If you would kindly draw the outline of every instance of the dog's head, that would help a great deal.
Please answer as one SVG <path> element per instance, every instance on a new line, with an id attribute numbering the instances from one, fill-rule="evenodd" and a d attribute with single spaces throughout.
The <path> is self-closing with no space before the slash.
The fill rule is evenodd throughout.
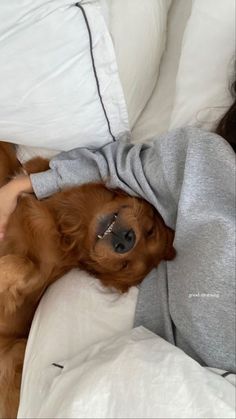
<path id="1" fill-rule="evenodd" d="M 103 184 L 87 184 L 76 188 L 72 188 L 64 192 L 60 222 L 60 226 L 64 244 L 78 261 L 78 265 L 96 276 L 106 285 L 124 292 L 131 286 L 140 283 L 151 269 L 157 266 L 161 260 L 170 260 L 174 258 L 175 252 L 173 245 L 174 232 L 166 226 L 162 218 L 152 206 L 142 199 L 131 197 L 120 191 L 107 189 Z"/>

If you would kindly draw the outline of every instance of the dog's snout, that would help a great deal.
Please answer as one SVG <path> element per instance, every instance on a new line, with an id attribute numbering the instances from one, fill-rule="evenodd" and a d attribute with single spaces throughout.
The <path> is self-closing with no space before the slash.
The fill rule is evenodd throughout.
<path id="1" fill-rule="evenodd" d="M 112 244 L 113 248 L 116 253 L 125 253 L 131 250 L 134 246 L 136 239 L 135 233 L 132 228 L 128 230 L 120 230 L 113 232 L 112 237 Z"/>

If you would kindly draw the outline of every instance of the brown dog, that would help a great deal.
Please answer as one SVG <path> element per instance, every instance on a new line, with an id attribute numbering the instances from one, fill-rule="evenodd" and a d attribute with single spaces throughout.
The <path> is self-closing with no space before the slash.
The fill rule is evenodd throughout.
<path id="1" fill-rule="evenodd" d="M 150 204 L 141 199 L 131 197 L 120 191 L 109 190 L 101 183 L 70 188 L 40 202 L 32 195 L 26 195 L 20 198 L 17 208 L 10 218 L 4 241 L 0 242 L 0 417 L 9 418 L 15 417 L 17 412 L 21 376 L 26 340 L 36 307 L 45 289 L 57 279 L 74 267 L 79 267 L 86 270 L 100 279 L 105 286 L 113 287 L 122 292 L 127 291 L 129 287 L 140 283 L 147 273 L 162 260 L 172 260 L 176 254 L 173 245 L 174 232 L 165 225 L 161 217 Z M 7 179 L 21 169 L 12 146 L 6 143 L 0 143 L 0 186 L 6 183 Z M 46 170 L 48 166 L 48 161 L 38 158 L 26 163 L 25 168 L 28 173 Z"/>

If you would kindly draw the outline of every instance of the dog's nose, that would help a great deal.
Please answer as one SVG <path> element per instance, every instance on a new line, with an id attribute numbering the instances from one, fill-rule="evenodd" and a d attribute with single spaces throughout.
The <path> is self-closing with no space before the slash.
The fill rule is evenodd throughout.
<path id="1" fill-rule="evenodd" d="M 117 230 L 113 232 L 112 237 L 112 244 L 113 248 L 116 253 L 125 253 L 131 250 L 134 246 L 136 238 L 135 233 L 132 229 L 128 230 Z"/>

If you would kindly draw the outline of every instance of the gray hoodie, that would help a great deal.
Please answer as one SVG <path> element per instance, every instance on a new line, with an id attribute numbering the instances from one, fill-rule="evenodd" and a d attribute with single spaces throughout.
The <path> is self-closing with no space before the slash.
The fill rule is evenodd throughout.
<path id="1" fill-rule="evenodd" d="M 132 144 L 122 141 L 111 143 L 98 150 L 80 148 L 60 154 L 50 162 L 50 171 L 30 176 L 36 196 L 41 199 L 67 186 L 76 185 L 92 181 L 102 180 L 110 187 L 120 187 L 130 194 L 143 197 L 159 211 L 166 223 L 176 231 L 174 245 L 177 251 L 177 258 L 171 262 L 163 262 L 147 276 L 140 286 L 135 318 L 135 326 L 142 325 L 146 327 L 180 348 L 203 365 L 236 372 L 235 361 L 235 154 L 229 145 L 220 136 L 195 128 L 187 127 L 167 134 L 155 139 L 148 145 Z"/>

